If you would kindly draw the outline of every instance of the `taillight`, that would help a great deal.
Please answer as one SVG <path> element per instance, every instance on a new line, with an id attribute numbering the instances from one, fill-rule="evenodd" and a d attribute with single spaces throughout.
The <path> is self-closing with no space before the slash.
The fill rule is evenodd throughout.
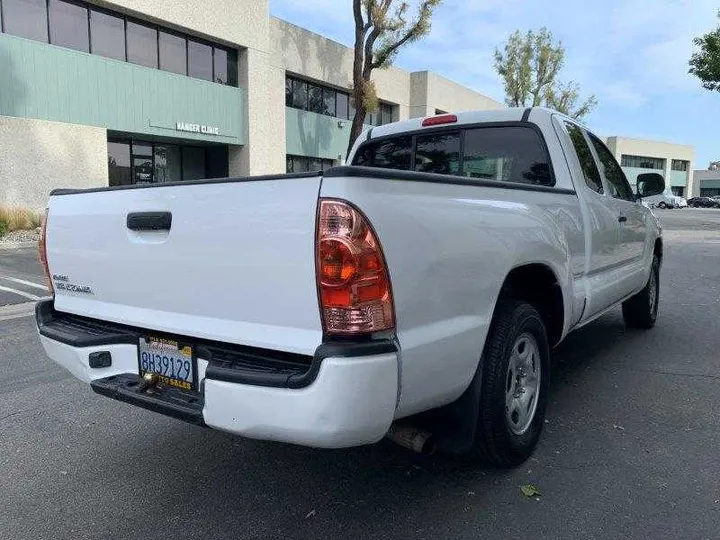
<path id="1" fill-rule="evenodd" d="M 46 234 L 48 211 L 47 208 L 41 220 L 41 234 L 38 243 L 38 260 L 43 269 L 46 285 L 51 295 L 54 294 L 54 290 L 50 274 L 47 257 L 47 249 Z"/>
<path id="2" fill-rule="evenodd" d="M 339 335 L 354 335 L 392 329 L 395 325 L 393 302 L 388 272 L 379 242 L 366 217 L 347 202 L 329 199 L 321 199 L 318 226 L 316 251 L 317 261 L 317 275 L 321 311 L 325 333 Z"/>

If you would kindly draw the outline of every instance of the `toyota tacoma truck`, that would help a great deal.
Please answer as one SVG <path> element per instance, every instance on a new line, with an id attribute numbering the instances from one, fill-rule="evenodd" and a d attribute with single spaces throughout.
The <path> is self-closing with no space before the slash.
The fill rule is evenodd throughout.
<path id="1" fill-rule="evenodd" d="M 648 329 L 655 324 L 663 249 L 660 225 L 639 199 L 664 192 L 664 178 L 653 173 L 639 178 L 637 195 L 604 142 L 579 123 L 550 109 L 530 108 L 457 113 L 409 120 L 370 129 L 355 143 L 346 165 L 319 172 L 56 191 L 51 194 L 39 254 L 54 297 L 37 305 L 37 328 L 45 353 L 99 394 L 186 421 L 247 437 L 324 448 L 372 444 L 389 435 L 419 451 L 431 447 L 514 467 L 530 456 L 542 431 L 549 391 L 551 350 L 570 332 L 621 305 L 627 327 Z"/>

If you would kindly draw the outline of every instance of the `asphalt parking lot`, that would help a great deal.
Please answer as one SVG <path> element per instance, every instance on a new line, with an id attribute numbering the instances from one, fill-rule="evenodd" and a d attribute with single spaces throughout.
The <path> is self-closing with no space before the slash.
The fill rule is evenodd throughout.
<path id="1" fill-rule="evenodd" d="M 544 435 L 534 458 L 511 472 L 467 465 L 439 457 L 416 456 L 389 443 L 343 451 L 322 451 L 243 439 L 189 425 L 100 397 L 46 358 L 36 339 L 32 318 L 18 314 L 18 306 L 0 308 L 0 539 L 68 538 L 176 539 L 383 538 L 441 539 L 538 538 L 663 538 L 718 539 L 720 533 L 720 210 L 659 210 L 666 239 L 658 326 L 649 332 L 626 331 L 618 310 L 573 334 L 555 352 L 553 380 Z M 42 284 L 31 251 L 0 252 L 0 274 Z M 526 500 L 519 487 L 531 482 L 543 495 Z"/>

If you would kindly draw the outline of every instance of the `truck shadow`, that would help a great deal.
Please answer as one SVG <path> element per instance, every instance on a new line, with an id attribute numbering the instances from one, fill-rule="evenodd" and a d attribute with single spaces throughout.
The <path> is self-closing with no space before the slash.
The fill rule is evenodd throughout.
<path id="1" fill-rule="evenodd" d="M 521 496 L 516 492 L 529 467 L 536 467 L 550 456 L 560 434 L 547 432 L 535 456 L 522 467 L 509 471 L 468 464 L 448 457 L 417 455 L 384 441 L 376 445 L 348 450 L 324 451 L 273 443 L 247 440 L 162 419 L 160 426 L 142 423 L 123 451 L 106 457 L 108 469 L 128 471 L 123 479 L 106 479 L 123 485 L 144 485 L 172 497 L 174 510 L 167 520 L 181 531 L 190 523 L 223 523 L 223 528 L 237 531 L 239 536 L 257 538 L 304 537 L 319 527 L 343 525 L 363 537 L 382 535 L 392 538 L 406 535 L 413 522 L 427 523 L 427 514 L 438 516 L 437 503 L 454 510 L 439 518 L 439 522 L 459 519 L 459 509 L 473 507 L 477 512 L 495 504 L 498 489 L 511 490 L 513 499 Z M 609 357 L 626 331 L 619 316 L 607 316 L 572 335 L 554 354 L 554 377 L 549 416 L 554 408 L 572 407 L 573 391 L 565 391 L 582 372 L 596 368 Z M 182 456 L 187 465 L 170 474 L 160 469 L 141 470 L 135 464 L 144 462 L 146 455 L 157 455 L 159 449 L 171 449 L 172 454 Z M 153 522 L 153 516 L 167 514 L 165 498 L 144 500 L 142 507 L 134 510 L 135 523 Z"/>

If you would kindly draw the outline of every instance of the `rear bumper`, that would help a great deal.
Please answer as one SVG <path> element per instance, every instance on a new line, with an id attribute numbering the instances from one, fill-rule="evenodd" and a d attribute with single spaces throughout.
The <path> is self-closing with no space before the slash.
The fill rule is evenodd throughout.
<path id="1" fill-rule="evenodd" d="M 91 345 L 84 346 L 77 333 L 66 325 L 59 329 L 50 321 L 46 305 L 44 315 L 38 307 L 38 325 L 41 344 L 49 357 L 102 395 L 190 422 L 252 438 L 285 442 L 321 448 L 342 448 L 377 442 L 386 434 L 394 418 L 398 389 L 398 365 L 397 354 L 391 342 L 368 344 L 347 343 L 320 346 L 310 365 L 295 373 L 283 371 L 276 367 L 266 378 L 264 369 L 250 369 L 227 358 L 214 359 L 211 348 L 197 347 L 199 392 L 191 393 L 170 389 L 146 388 L 138 375 L 137 346 L 130 329 L 122 328 L 105 344 L 96 331 Z M 113 361 L 110 367 L 90 368 L 89 357 L 93 352 L 110 352 Z M 199 356 L 207 349 L 210 359 Z"/>

